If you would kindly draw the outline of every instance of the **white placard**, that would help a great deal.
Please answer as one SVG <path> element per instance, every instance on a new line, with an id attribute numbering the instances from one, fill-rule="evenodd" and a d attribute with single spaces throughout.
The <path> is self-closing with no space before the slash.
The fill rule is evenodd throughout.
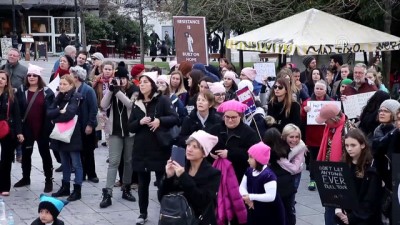
<path id="1" fill-rule="evenodd" d="M 255 80 L 260 83 L 262 84 L 263 82 L 263 78 L 268 77 L 274 77 L 276 76 L 275 63 L 270 63 L 266 62 L 268 63 L 254 63 L 254 69 L 256 70 L 257 74 Z"/>
<path id="2" fill-rule="evenodd" d="M 308 101 L 307 104 L 311 109 L 307 114 L 307 125 L 320 125 L 322 124 L 318 124 L 315 120 L 319 113 L 322 107 L 323 106 L 327 104 L 335 104 L 340 110 L 341 106 L 341 102 L 339 101 Z"/>
<path id="3" fill-rule="evenodd" d="M 51 89 L 55 95 L 56 96 L 58 92 L 57 89 L 60 83 L 60 76 L 57 76 L 52 82 L 47 85 L 47 87 Z"/>
<path id="4" fill-rule="evenodd" d="M 370 92 L 359 94 L 348 96 L 346 96 L 346 100 L 344 101 L 343 102 L 343 106 L 344 112 L 347 116 L 350 119 L 357 118 L 360 116 L 363 109 L 367 102 L 375 93 L 375 91 L 371 92 Z"/>

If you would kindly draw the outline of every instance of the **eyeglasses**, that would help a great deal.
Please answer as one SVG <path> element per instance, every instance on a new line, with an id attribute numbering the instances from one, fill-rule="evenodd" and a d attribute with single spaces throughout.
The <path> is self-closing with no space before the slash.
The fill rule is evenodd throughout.
<path id="1" fill-rule="evenodd" d="M 213 95 L 216 97 L 223 97 L 227 94 L 225 93 L 217 93 Z"/>
<path id="2" fill-rule="evenodd" d="M 226 116 L 225 114 L 224 118 L 227 120 L 235 120 L 240 116 Z"/>
<path id="3" fill-rule="evenodd" d="M 35 77 L 35 78 L 39 76 L 35 74 L 27 74 L 27 77 Z"/>
<path id="4" fill-rule="evenodd" d="M 277 85 L 273 85 L 272 88 L 276 90 L 277 89 L 281 90 L 285 88 L 282 86 Z"/>
<path id="5" fill-rule="evenodd" d="M 383 113 L 387 114 L 391 113 L 389 110 L 385 109 L 379 109 L 378 111 L 379 113 Z"/>

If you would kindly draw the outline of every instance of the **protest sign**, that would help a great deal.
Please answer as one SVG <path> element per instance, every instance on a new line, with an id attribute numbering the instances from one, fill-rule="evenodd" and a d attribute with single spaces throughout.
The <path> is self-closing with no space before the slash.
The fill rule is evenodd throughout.
<path id="1" fill-rule="evenodd" d="M 267 77 L 276 77 L 275 63 L 254 63 L 254 66 L 253 66 L 256 71 L 257 74 L 255 80 L 260 83 L 262 84 L 264 79 Z M 273 85 L 272 83 L 271 87 Z"/>
<path id="2" fill-rule="evenodd" d="M 392 163 L 392 179 L 394 184 L 393 191 L 392 212 L 400 212 L 400 163 Z M 400 213 L 392 213 L 392 220 L 393 224 L 400 224 Z M 393 154 L 392 155 L 392 162 L 399 162 L 400 158 L 400 154 L 396 153 L 395 153 Z"/>
<path id="3" fill-rule="evenodd" d="M 54 78 L 47 86 L 49 88 L 53 91 L 53 94 L 54 92 L 56 96 L 58 92 L 57 89 L 58 88 L 60 81 L 60 76 L 58 76 Z"/>
<path id="4" fill-rule="evenodd" d="M 307 125 L 320 125 L 322 124 L 318 124 L 315 120 L 319 113 L 322 107 L 323 106 L 327 104 L 335 104 L 340 110 L 341 106 L 341 102 L 335 101 L 308 101 L 307 104 L 311 109 L 308 113 L 307 111 Z"/>
<path id="5" fill-rule="evenodd" d="M 194 64 L 196 63 L 200 63 L 208 65 L 207 41 L 206 34 L 206 26 L 205 17 L 173 16 L 174 25 L 175 39 L 176 56 L 178 62 L 188 61 Z"/>
<path id="6" fill-rule="evenodd" d="M 245 104 L 249 107 L 245 112 L 245 117 L 249 116 L 256 111 L 256 107 L 254 99 L 252 94 L 248 87 L 247 86 L 243 88 L 237 91 L 236 90 L 237 96 L 239 101 Z"/>
<path id="7" fill-rule="evenodd" d="M 356 209 L 358 206 L 358 198 L 355 190 L 354 181 L 352 180 L 351 171 L 349 165 L 341 162 L 331 162 L 315 161 L 313 167 L 316 181 L 321 201 L 324 207 L 332 207 L 346 209 Z"/>
<path id="8" fill-rule="evenodd" d="M 343 102 L 343 106 L 344 112 L 347 116 L 350 119 L 357 118 L 360 116 L 363 109 L 367 103 L 367 102 L 372 96 L 376 92 L 369 92 L 365 93 L 348 96 L 346 96 L 346 100 L 344 101 Z"/>

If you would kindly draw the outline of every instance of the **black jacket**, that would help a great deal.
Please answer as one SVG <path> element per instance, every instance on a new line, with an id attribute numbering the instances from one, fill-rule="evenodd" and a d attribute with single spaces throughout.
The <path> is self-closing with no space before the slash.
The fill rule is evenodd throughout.
<path id="1" fill-rule="evenodd" d="M 128 131 L 135 134 L 134 144 L 132 158 L 133 171 L 164 171 L 167 160 L 170 158 L 171 150 L 170 148 L 162 148 L 158 141 L 155 133 L 158 130 L 162 130 L 166 131 L 179 123 L 179 119 L 177 114 L 171 105 L 172 104 L 168 96 L 154 94 L 156 95 L 149 101 L 146 107 L 141 100 L 136 100 L 131 111 L 131 114 L 129 118 Z M 140 120 L 146 116 L 152 117 L 152 120 L 157 117 L 160 121 L 160 127 L 154 132 L 146 125 L 140 125 Z"/>
<path id="2" fill-rule="evenodd" d="M 182 124 L 181 131 L 179 136 L 177 145 L 183 147 L 187 146 L 186 145 L 185 143 L 188 137 L 194 132 L 199 130 L 203 130 L 207 132 L 209 131 L 211 127 L 217 124 L 222 122 L 222 118 L 221 117 L 216 111 L 214 108 L 210 108 L 208 117 L 207 117 L 204 128 L 200 120 L 197 115 L 197 109 L 195 109 L 189 114 L 191 115 L 186 116 Z"/>
<path id="3" fill-rule="evenodd" d="M 288 117 L 286 117 L 284 108 L 283 107 L 283 102 L 273 102 L 268 103 L 268 115 L 273 117 L 275 119 L 277 123 L 275 126 L 281 133 L 283 129 L 287 124 L 292 123 L 299 127 L 300 127 L 301 122 L 300 111 L 300 105 L 296 102 L 292 102 L 290 113 Z"/>
<path id="4" fill-rule="evenodd" d="M 10 128 L 10 132 L 12 139 L 16 140 L 16 135 L 21 134 L 22 134 L 22 127 L 20 113 L 18 102 L 15 96 L 13 101 L 9 100 L 8 93 L 4 93 L 0 95 L 0 120 L 6 120 L 7 118 L 7 110 L 9 110 L 8 113 L 8 123 Z"/>
<path id="5" fill-rule="evenodd" d="M 75 93 L 75 87 L 67 93 L 59 93 L 51 105 L 47 110 L 47 116 L 54 124 L 60 122 L 66 122 L 72 120 L 79 112 L 79 102 L 82 97 L 80 93 Z M 69 152 L 80 151 L 82 150 L 82 141 L 80 125 L 78 120 L 73 133 L 70 143 L 67 143 L 56 140 L 51 139 L 51 149 L 58 151 L 65 151 Z M 68 102 L 68 105 L 65 113 L 61 114 L 60 112 Z"/>
<path id="6" fill-rule="evenodd" d="M 195 176 L 193 177 L 186 172 L 183 173 L 179 178 L 175 176 L 170 178 L 166 178 L 162 180 L 158 194 L 160 202 L 164 195 L 174 192 L 183 191 L 184 195 L 195 214 L 198 217 L 202 215 L 203 219 L 199 224 L 210 225 L 216 225 L 215 207 L 216 205 L 217 194 L 220 184 L 221 172 L 210 165 L 207 160 L 203 160 Z M 184 171 L 189 171 L 190 164 L 188 162 Z"/>
<path id="7" fill-rule="evenodd" d="M 31 225 L 45 225 L 45 224 L 41 222 L 40 218 L 38 218 L 32 222 Z M 63 221 L 56 218 L 52 225 L 64 225 L 64 222 Z"/>

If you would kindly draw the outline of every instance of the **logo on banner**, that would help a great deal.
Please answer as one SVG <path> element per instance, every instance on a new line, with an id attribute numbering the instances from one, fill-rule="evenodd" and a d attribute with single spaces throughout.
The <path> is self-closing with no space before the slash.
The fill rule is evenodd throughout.
<path id="1" fill-rule="evenodd" d="M 236 90 L 237 96 L 239 101 L 248 106 L 248 108 L 244 113 L 246 117 L 251 115 L 252 114 L 256 111 L 256 107 L 254 99 L 252 94 L 248 87 L 247 86 L 237 91 Z"/>

